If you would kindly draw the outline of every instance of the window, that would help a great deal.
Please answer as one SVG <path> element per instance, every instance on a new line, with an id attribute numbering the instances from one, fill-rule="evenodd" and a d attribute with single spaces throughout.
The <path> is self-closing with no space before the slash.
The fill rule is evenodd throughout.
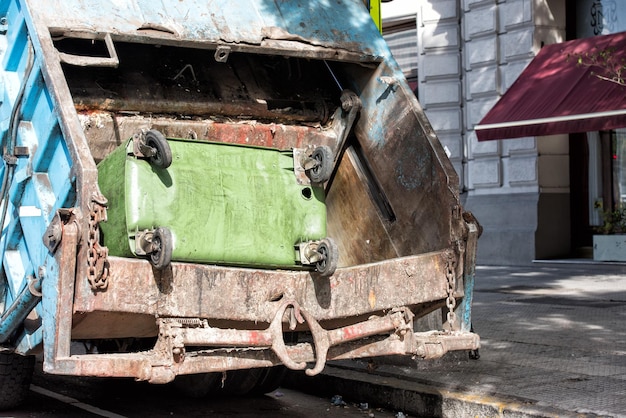
<path id="1" fill-rule="evenodd" d="M 613 132 L 611 140 L 612 186 L 612 192 L 611 203 L 615 209 L 619 209 L 626 208 L 626 129 L 618 129 Z"/>

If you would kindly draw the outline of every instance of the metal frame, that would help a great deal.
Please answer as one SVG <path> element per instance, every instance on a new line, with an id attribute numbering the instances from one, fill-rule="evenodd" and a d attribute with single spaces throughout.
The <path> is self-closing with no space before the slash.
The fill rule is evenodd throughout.
<path id="1" fill-rule="evenodd" d="M 0 28 L 4 87 L 0 115 L 4 121 L 17 100 L 23 102 L 17 130 L 18 145 L 29 151 L 27 156 L 16 158 L 15 183 L 8 187 L 10 221 L 1 236 L 5 311 L 12 302 L 41 325 L 32 329 L 22 328 L 20 321 L 5 317 L 5 348 L 27 355 L 44 346 L 44 370 L 51 373 L 98 376 L 129 376 L 157 383 L 171 381 L 176 375 L 279 365 L 301 370 L 314 361 L 307 374 L 319 373 L 327 360 L 397 354 L 436 359 L 450 350 L 477 350 L 480 338 L 469 331 L 478 223 L 470 218 L 464 219 L 457 192 L 458 178 L 417 102 L 359 0 L 340 2 L 356 19 L 325 19 L 307 14 L 309 1 L 283 2 L 280 10 L 265 10 L 263 22 L 227 7 L 219 8 L 218 27 L 199 32 L 196 26 L 185 27 L 157 18 L 182 12 L 175 7 L 166 14 L 148 13 L 141 0 L 128 1 L 130 15 L 100 12 L 118 2 L 102 1 L 100 10 L 90 9 L 86 0 L 0 0 L 0 14 L 8 17 Z M 116 65 L 114 41 L 129 41 L 204 48 L 229 48 L 222 61 L 234 50 L 370 64 L 371 79 L 354 79 L 351 87 L 361 103 L 359 119 L 353 111 L 348 113 L 349 122 L 334 125 L 344 142 L 352 125 L 375 185 L 386 192 L 399 220 L 372 218 L 390 241 L 389 256 L 363 263 L 361 254 L 348 261 L 330 278 L 320 278 L 309 272 L 258 270 L 175 263 L 166 272 L 154 272 L 145 261 L 106 256 L 106 249 L 97 249 L 94 228 L 106 218 L 106 201 L 99 191 L 96 165 L 77 114 L 51 34 L 105 39 L 111 56 L 95 64 Z M 71 341 L 102 337 L 158 337 L 154 349 L 136 353 L 73 355 Z M 447 299 L 462 300 L 455 310 L 462 319 L 450 324 L 450 331 L 414 332 L 412 316 L 443 308 Z M 42 298 L 34 310 L 18 301 L 20 293 L 37 296 L 38 287 L 26 294 L 29 276 L 40 278 Z M 286 344 L 281 333 L 288 330 L 311 332 L 313 343 Z M 343 168 L 334 182 L 359 177 L 350 172 L 350 158 L 337 149 L 338 162 Z M 277 16 L 304 11 L 300 19 L 311 19 L 311 25 L 292 26 Z M 132 335 L 114 334 L 118 318 L 129 319 Z M 31 73 L 26 71 L 29 39 L 35 56 Z M 330 24 L 332 28 L 320 27 L 319 34 L 335 34 L 326 38 L 307 32 L 311 27 Z M 184 6 L 203 9 L 205 2 L 187 1 Z M 231 30 L 232 41 L 224 40 L 223 24 Z M 23 99 L 12 87 L 24 85 Z M 397 147 L 398 141 L 410 141 L 411 147 Z M 201 12 L 193 16 L 206 23 Z M 257 9 L 262 2 L 249 1 Z M 415 135 L 408 140 L 403 132 Z M 456 281 L 446 279 L 451 272 Z"/>

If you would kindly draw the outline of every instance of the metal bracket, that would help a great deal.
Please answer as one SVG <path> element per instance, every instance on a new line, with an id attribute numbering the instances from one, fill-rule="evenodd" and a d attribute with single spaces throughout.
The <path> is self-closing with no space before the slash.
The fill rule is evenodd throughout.
<path id="1" fill-rule="evenodd" d="M 154 231 L 152 230 L 146 230 L 135 233 L 135 254 L 139 256 L 144 256 L 153 252 L 154 251 L 152 241 L 153 241 Z"/>
<path id="2" fill-rule="evenodd" d="M 156 155 L 157 153 L 156 149 L 147 145 L 145 138 L 145 132 L 141 132 L 133 135 L 132 139 L 133 145 L 133 155 L 138 158 L 150 158 Z"/>
<path id="3" fill-rule="evenodd" d="M 61 241 L 63 232 L 63 225 L 68 223 L 74 213 L 72 208 L 62 208 L 57 211 L 47 228 L 42 238 L 45 247 L 52 253 L 54 253 Z"/>
<path id="4" fill-rule="evenodd" d="M 299 254 L 301 264 L 306 265 L 312 265 L 322 260 L 321 256 L 317 250 L 319 241 L 310 241 L 308 242 L 300 243 L 296 245 L 297 250 Z"/>
<path id="5" fill-rule="evenodd" d="M 292 152 L 293 154 L 294 173 L 296 178 L 297 183 L 301 185 L 310 185 L 311 181 L 309 177 L 306 173 L 307 168 L 303 163 L 312 152 L 313 152 L 314 146 L 310 145 L 308 147 L 302 148 L 293 148 Z"/>
<path id="6" fill-rule="evenodd" d="M 61 62 L 71 65 L 85 67 L 89 66 L 94 67 L 106 67 L 117 68 L 119 65 L 119 59 L 112 39 L 110 33 L 106 33 L 103 39 L 110 57 L 102 57 L 80 56 L 66 53 L 58 52 L 58 55 Z M 97 37 L 93 40 L 99 39 Z"/>
<path id="7" fill-rule="evenodd" d="M 337 147 L 334 151 L 335 159 L 334 164 L 336 167 L 337 160 L 341 154 L 342 149 L 344 148 L 347 138 L 356 120 L 356 118 L 362 108 L 362 103 L 358 95 L 347 89 L 342 91 L 340 98 L 341 103 L 341 107 L 344 113 L 348 114 L 342 117 L 342 130 L 339 136 L 339 140 L 337 144 Z"/>
<path id="8" fill-rule="evenodd" d="M 30 150 L 28 147 L 24 146 L 15 146 L 13 150 L 13 155 L 16 157 L 26 157 L 30 156 Z"/>
<path id="9" fill-rule="evenodd" d="M 417 356 L 426 360 L 438 359 L 450 351 L 462 351 L 477 350 L 480 346 L 480 339 L 477 334 L 466 332 L 447 332 L 431 331 L 433 332 L 418 333 L 414 334 L 413 341 L 415 345 L 413 352 Z"/>
<path id="10" fill-rule="evenodd" d="M 166 318 L 159 319 L 159 337 L 158 341 L 161 342 L 161 347 L 155 347 L 155 351 L 159 352 L 161 355 L 165 355 L 175 363 L 180 363 L 184 361 L 185 357 L 185 345 L 184 345 L 182 332 L 183 324 L 182 324 L 174 319 Z"/>
<path id="11" fill-rule="evenodd" d="M 218 46 L 215 52 L 214 57 L 217 62 L 224 63 L 228 60 L 231 49 L 229 46 Z"/>

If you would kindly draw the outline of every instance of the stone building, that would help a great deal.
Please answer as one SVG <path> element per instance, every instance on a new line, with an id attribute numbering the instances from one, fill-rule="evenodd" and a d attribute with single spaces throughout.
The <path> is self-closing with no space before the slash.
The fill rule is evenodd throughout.
<path id="1" fill-rule="evenodd" d="M 619 177 L 626 166 L 607 145 L 624 142 L 622 130 L 520 138 L 479 142 L 474 128 L 514 82 L 544 45 L 626 30 L 626 2 L 609 0 L 394 0 L 383 4 L 383 33 L 397 60 L 405 72 L 441 141 L 447 149 L 460 178 L 460 186 L 464 207 L 474 213 L 485 229 L 479 243 L 478 262 L 482 264 L 505 265 L 523 265 L 538 259 L 586 257 L 591 245 L 592 228 L 600 222 L 597 204 L 608 193 L 617 193 L 616 204 L 626 197 L 626 183 L 621 185 Z"/>

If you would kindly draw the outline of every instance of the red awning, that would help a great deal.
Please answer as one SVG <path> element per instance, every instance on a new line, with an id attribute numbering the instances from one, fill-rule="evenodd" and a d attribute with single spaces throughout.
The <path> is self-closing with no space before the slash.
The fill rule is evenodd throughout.
<path id="1" fill-rule="evenodd" d="M 610 51 L 611 61 L 626 67 L 626 31 L 621 33 L 575 40 L 543 47 L 514 83 L 475 128 L 479 141 L 534 136 L 538 136 L 613 129 L 626 127 L 626 88 L 614 82 L 601 79 L 597 75 L 611 76 L 603 66 L 587 66 L 577 64 L 579 55 Z"/>

